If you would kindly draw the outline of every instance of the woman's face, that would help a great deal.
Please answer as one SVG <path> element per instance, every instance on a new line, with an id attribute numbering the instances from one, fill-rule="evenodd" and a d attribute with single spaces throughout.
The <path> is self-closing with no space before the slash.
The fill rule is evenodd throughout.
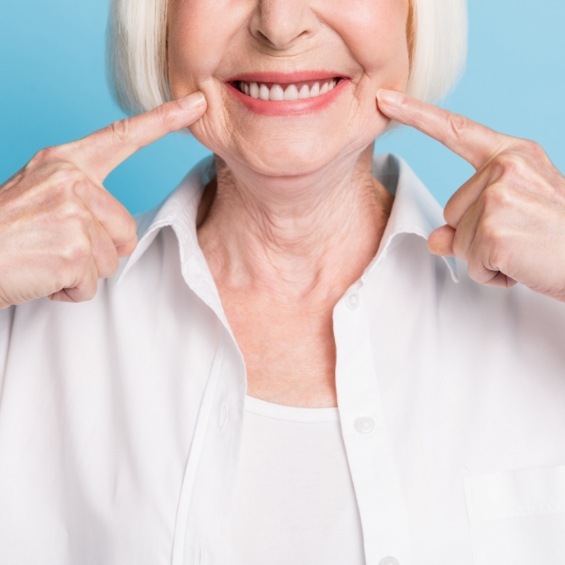
<path id="1" fill-rule="evenodd" d="M 376 108 L 376 91 L 382 87 L 404 91 L 408 79 L 409 57 L 406 32 L 409 0 L 170 0 L 168 47 L 169 75 L 173 96 L 177 98 L 200 89 L 208 100 L 208 111 L 191 129 L 196 138 L 230 164 L 247 166 L 258 173 L 273 176 L 297 175 L 314 173 L 330 163 L 359 154 L 386 128 L 387 120 Z"/>

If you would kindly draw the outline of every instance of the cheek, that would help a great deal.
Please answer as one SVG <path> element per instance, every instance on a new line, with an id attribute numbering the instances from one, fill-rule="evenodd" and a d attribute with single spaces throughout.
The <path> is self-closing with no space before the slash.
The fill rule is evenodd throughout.
<path id="1" fill-rule="evenodd" d="M 185 0 L 172 6 L 169 14 L 168 35 L 168 65 L 169 79 L 173 96 L 180 96 L 194 89 L 195 85 L 210 78 L 218 67 L 228 51 L 234 35 L 245 25 L 248 10 L 240 0 Z M 230 18 L 224 17 L 229 12 Z"/>
<path id="2" fill-rule="evenodd" d="M 213 46 L 208 44 L 200 28 L 191 24 L 190 20 L 184 25 L 177 23 L 169 28 L 168 57 L 168 70 L 171 89 L 173 96 L 177 97 L 193 89 L 199 78 L 209 76 L 217 63 L 218 55 L 217 43 Z"/>
<path id="3" fill-rule="evenodd" d="M 404 87 L 408 79 L 410 62 L 407 32 L 407 24 L 409 13 L 409 0 L 400 1 L 394 0 L 364 0 L 353 10 L 344 10 L 345 16 L 341 21 L 340 28 L 350 50 L 368 77 L 388 80 L 389 86 Z"/>
<path id="4" fill-rule="evenodd" d="M 355 89 L 355 101 L 352 106 L 350 121 L 351 125 L 350 131 L 356 132 L 351 144 L 357 143 L 362 147 L 380 137 L 388 126 L 390 120 L 378 111 L 375 97 L 379 87 L 402 91 L 406 91 L 410 70 L 410 60 L 407 30 L 409 3 L 401 0 L 362 0 L 358 3 L 363 5 L 363 9 L 348 12 L 347 21 L 341 21 L 341 32 L 352 55 L 361 68 L 361 75 Z"/>
<path id="5" fill-rule="evenodd" d="M 313 161 L 324 146 L 320 160 L 334 149 L 320 143 L 320 137 L 326 139 L 334 132 L 336 122 L 343 124 L 335 138 L 338 145 L 345 139 L 352 151 L 364 147 L 384 130 L 388 121 L 376 111 L 375 94 L 379 87 L 404 89 L 408 75 L 408 49 L 406 37 L 407 0 L 338 0 L 320 6 L 319 15 L 332 31 L 324 57 L 329 57 L 334 48 L 338 59 L 352 61 L 359 81 L 350 101 L 334 110 L 341 113 L 331 118 L 332 125 L 316 123 L 307 132 L 303 132 L 304 142 L 300 143 L 295 131 L 290 144 L 285 137 L 272 144 L 274 132 L 269 133 L 273 151 L 260 151 L 266 162 L 279 162 L 283 156 L 292 162 L 300 152 Z M 247 138 L 262 140 L 261 128 L 256 128 L 253 123 L 241 123 L 230 112 L 231 105 L 225 100 L 217 78 L 218 69 L 236 69 L 249 46 L 246 42 L 246 31 L 250 15 L 249 2 L 242 0 L 183 0 L 171 11 L 169 26 L 169 76 L 173 97 L 179 97 L 197 89 L 203 90 L 208 102 L 208 112 L 190 129 L 195 137 L 212 151 L 227 159 L 231 153 L 246 154 L 245 149 L 250 144 Z M 283 150 L 289 144 L 292 150 Z M 342 3 L 343 10 L 336 9 Z M 256 153 L 257 142 L 253 146 Z M 286 127 L 283 133 L 288 136 Z"/>
<path id="6" fill-rule="evenodd" d="M 208 105 L 208 111 L 190 130 L 200 142 L 216 153 L 227 144 L 229 136 L 229 121 L 226 117 L 224 101 L 215 74 L 228 54 L 232 51 L 234 37 L 248 21 L 248 7 L 239 0 L 185 0 L 177 3 L 169 12 L 168 39 L 168 70 L 172 98 L 178 98 L 196 90 L 204 92 Z M 228 21 L 225 16 L 226 12 L 231 15 Z"/>

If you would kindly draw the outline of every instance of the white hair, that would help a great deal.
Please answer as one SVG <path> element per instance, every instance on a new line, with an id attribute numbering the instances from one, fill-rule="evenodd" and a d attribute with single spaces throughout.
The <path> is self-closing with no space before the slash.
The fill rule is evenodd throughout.
<path id="1" fill-rule="evenodd" d="M 411 95 L 428 102 L 437 102 L 449 93 L 455 85 L 465 65 L 467 54 L 467 11 L 466 0 L 411 0 L 413 15 L 413 46 L 410 76 L 407 91 Z"/>
<path id="2" fill-rule="evenodd" d="M 171 98 L 167 74 L 167 5 L 169 0 L 111 0 L 108 30 L 108 77 L 114 96 L 122 108 L 130 113 L 154 108 Z M 467 19 L 466 0 L 411 0 L 411 69 L 407 91 L 411 95 L 429 102 L 436 102 L 445 96 L 454 86 L 464 67 L 467 51 Z"/>
<path id="3" fill-rule="evenodd" d="M 168 0 L 111 0 L 107 34 L 107 67 L 109 83 L 115 99 L 126 112 L 131 113 L 152 109 L 171 99 L 167 74 L 167 10 Z"/>

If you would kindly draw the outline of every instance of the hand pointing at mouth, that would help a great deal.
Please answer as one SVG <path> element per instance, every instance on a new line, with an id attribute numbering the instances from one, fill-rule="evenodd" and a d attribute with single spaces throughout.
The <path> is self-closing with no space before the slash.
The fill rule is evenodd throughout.
<path id="1" fill-rule="evenodd" d="M 456 114 L 394 91 L 380 90 L 377 95 L 379 110 L 388 117 L 418 130 L 439 141 L 467 161 L 476 169 L 476 173 L 451 197 L 444 210 L 446 225 L 435 230 L 429 237 L 428 246 L 431 252 L 440 255 L 452 255 L 467 261 L 470 276 L 478 283 L 508 287 L 518 282 L 535 291 L 565 302 L 565 179 L 551 162 L 542 148 L 534 142 L 505 135 Z"/>
<path id="2" fill-rule="evenodd" d="M 109 276 L 118 269 L 118 257 L 130 254 L 136 246 L 136 223 L 125 208 L 103 188 L 102 183 L 112 170 L 141 148 L 172 132 L 190 126 L 202 116 L 207 107 L 202 93 L 194 93 L 180 100 L 167 103 L 149 112 L 117 122 L 82 139 L 60 146 L 42 150 L 20 171 L 0 187 L 0 308 L 23 303 L 33 299 L 47 296 L 56 300 L 75 302 L 92 298 L 96 292 L 98 279 Z"/>

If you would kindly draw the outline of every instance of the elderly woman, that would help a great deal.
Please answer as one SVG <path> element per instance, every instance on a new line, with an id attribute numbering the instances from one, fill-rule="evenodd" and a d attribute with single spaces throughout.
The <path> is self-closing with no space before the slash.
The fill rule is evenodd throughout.
<path id="1" fill-rule="evenodd" d="M 402 93 L 433 101 L 453 83 L 464 53 L 465 20 L 462 0 L 361 0 L 357 1 L 285 0 L 114 0 L 111 23 L 115 74 L 122 103 L 149 111 L 70 144 L 42 151 L 0 191 L 0 450 L 0 563 L 12 565 L 213 565 L 409 565 L 563 564 L 565 555 L 565 305 L 565 180 L 535 143 L 508 137 Z M 134 220 L 101 186 L 108 173 L 138 148 L 185 126 L 216 155 L 196 168 L 160 209 L 139 219 L 137 244 Z M 394 120 L 417 127 L 468 160 L 478 171 L 447 204 L 444 222 L 437 204 L 404 162 L 391 156 L 373 158 L 373 143 Z"/>

